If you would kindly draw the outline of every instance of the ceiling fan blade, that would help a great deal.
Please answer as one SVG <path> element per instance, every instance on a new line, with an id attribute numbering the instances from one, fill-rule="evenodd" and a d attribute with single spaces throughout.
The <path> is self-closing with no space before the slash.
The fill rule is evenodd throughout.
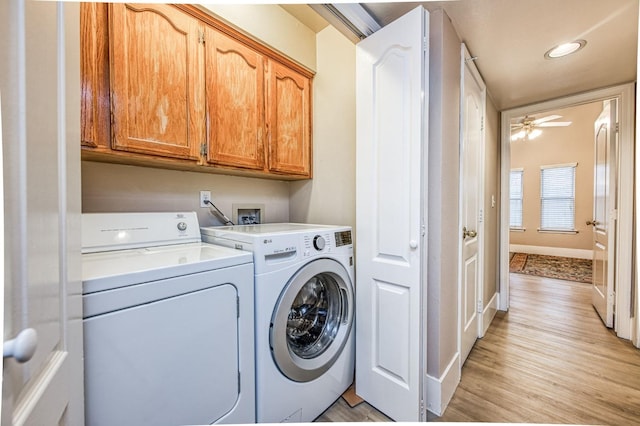
<path id="1" fill-rule="evenodd" d="M 536 127 L 564 127 L 568 126 L 572 124 L 573 123 L 569 121 L 567 122 L 544 122 L 536 125 Z"/>
<path id="2" fill-rule="evenodd" d="M 550 115 L 548 116 L 533 120 L 532 123 L 532 124 L 537 125 L 541 123 L 542 123 L 560 118 L 563 116 L 557 115 Z"/>

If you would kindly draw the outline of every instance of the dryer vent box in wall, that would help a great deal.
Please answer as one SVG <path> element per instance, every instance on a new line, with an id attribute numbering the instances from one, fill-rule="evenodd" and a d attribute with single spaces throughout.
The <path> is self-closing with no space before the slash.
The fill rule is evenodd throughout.
<path id="1" fill-rule="evenodd" d="M 233 216 L 232 220 L 234 224 L 243 225 L 259 224 L 264 223 L 265 219 L 265 209 L 264 204 L 233 204 L 232 207 L 233 212 Z"/>

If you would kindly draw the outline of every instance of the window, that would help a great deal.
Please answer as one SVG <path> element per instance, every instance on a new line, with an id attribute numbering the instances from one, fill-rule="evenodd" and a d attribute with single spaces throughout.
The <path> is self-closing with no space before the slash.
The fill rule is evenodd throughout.
<path id="1" fill-rule="evenodd" d="M 578 163 L 570 164 L 541 167 L 541 218 L 540 231 L 548 231 L 575 232 L 575 171 Z"/>
<path id="2" fill-rule="evenodd" d="M 510 228 L 515 229 L 523 229 L 523 184 L 522 180 L 523 176 L 523 169 L 512 169 L 510 173 Z"/>

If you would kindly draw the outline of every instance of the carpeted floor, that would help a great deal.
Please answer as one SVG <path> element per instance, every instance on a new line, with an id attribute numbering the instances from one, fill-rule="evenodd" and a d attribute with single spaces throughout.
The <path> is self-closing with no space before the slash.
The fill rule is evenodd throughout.
<path id="1" fill-rule="evenodd" d="M 510 253 L 510 272 L 579 282 L 588 283 L 592 283 L 592 261 L 589 259 L 580 259 L 564 257 L 519 253 Z"/>

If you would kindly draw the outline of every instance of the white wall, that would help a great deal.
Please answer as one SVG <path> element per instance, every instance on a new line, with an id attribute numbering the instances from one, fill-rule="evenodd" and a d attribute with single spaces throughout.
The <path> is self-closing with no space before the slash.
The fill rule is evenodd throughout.
<path id="1" fill-rule="evenodd" d="M 355 46 L 333 27 L 328 27 L 317 34 L 317 73 L 314 83 L 314 109 L 313 138 L 314 143 L 313 164 L 313 181 L 291 182 L 290 214 L 291 222 L 301 222 L 355 226 L 355 139 L 356 135 L 355 98 Z"/>

